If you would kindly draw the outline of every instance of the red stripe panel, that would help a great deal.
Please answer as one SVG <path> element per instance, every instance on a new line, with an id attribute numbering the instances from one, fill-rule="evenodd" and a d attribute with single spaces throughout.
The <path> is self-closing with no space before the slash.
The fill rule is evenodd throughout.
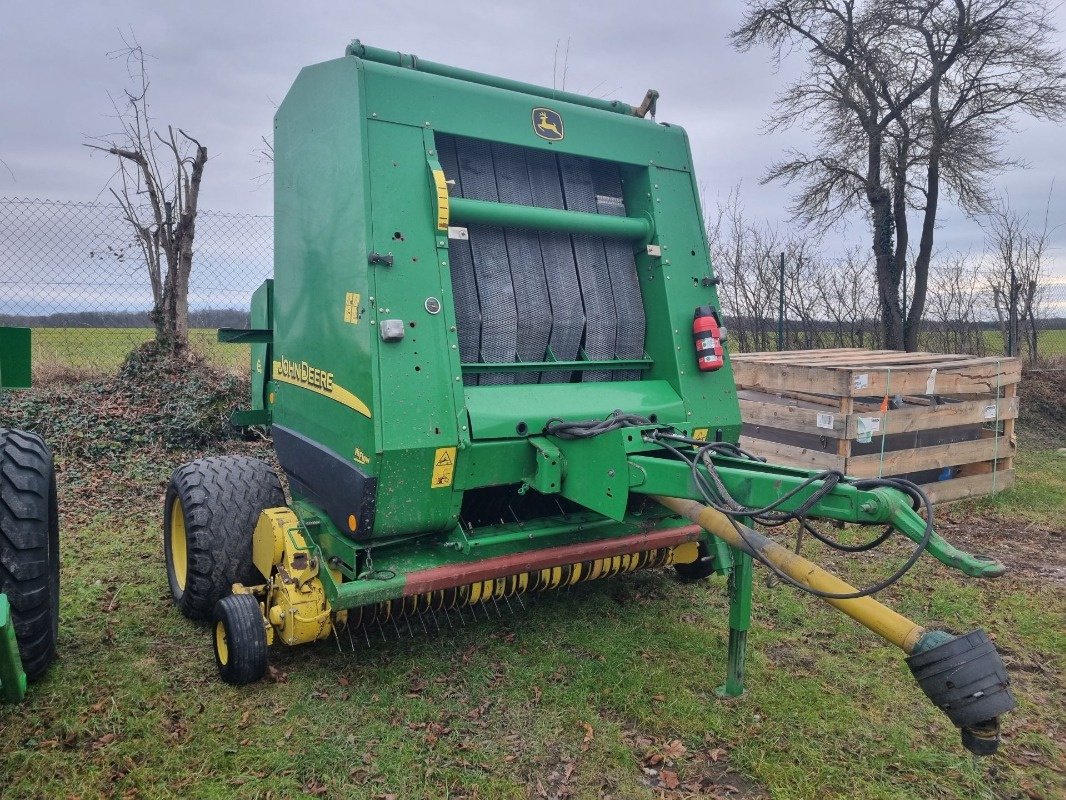
<path id="1" fill-rule="evenodd" d="M 404 590 L 404 596 L 420 594 L 547 568 L 673 546 L 699 539 L 702 532 L 701 526 L 691 525 L 673 528 L 658 529 L 622 537 L 554 547 L 423 570 L 408 574 Z"/>

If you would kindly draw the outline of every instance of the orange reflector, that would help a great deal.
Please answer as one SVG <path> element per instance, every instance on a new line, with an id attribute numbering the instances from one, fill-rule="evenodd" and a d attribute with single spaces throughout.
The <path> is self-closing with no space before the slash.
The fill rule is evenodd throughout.
<path id="1" fill-rule="evenodd" d="M 348 526 L 351 532 L 355 532 L 357 528 L 357 518 L 353 515 L 349 515 L 348 520 Z"/>

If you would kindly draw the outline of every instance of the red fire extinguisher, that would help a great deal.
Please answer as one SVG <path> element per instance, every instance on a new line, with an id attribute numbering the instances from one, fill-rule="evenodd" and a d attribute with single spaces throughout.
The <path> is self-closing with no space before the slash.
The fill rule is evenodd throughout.
<path id="1" fill-rule="evenodd" d="M 695 346 L 697 366 L 700 371 L 714 371 L 724 366 L 724 357 L 722 345 L 721 330 L 718 314 L 711 306 L 700 306 L 695 309 L 693 325 L 693 335 Z"/>

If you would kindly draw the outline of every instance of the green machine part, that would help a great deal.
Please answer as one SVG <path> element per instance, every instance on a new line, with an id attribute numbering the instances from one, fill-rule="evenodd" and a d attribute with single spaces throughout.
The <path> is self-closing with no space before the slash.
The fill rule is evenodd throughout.
<path id="1" fill-rule="evenodd" d="M 14 622 L 11 616 L 9 602 L 6 594 L 0 593 L 0 698 L 10 702 L 18 702 L 25 696 L 27 685 L 27 678 L 23 670 L 14 628 Z"/>
<path id="2" fill-rule="evenodd" d="M 31 330 L 26 328 L 0 327 L 0 389 L 27 388 L 31 383 L 32 352 L 31 347 Z M 8 701 L 17 702 L 25 696 L 27 682 L 23 671 L 7 596 L 0 592 L 0 697 Z"/>
<path id="3" fill-rule="evenodd" d="M 0 389 L 28 388 L 31 383 L 32 360 L 31 353 L 31 328 L 0 327 Z"/>
<path id="4" fill-rule="evenodd" d="M 629 108 L 568 95 L 546 100 L 524 85 L 489 78 L 419 61 L 417 70 L 387 53 L 354 43 L 346 57 L 305 68 L 281 105 L 275 120 L 275 278 L 253 302 L 253 315 L 272 307 L 273 323 L 262 334 L 271 355 L 253 357 L 253 410 L 267 410 L 283 466 L 297 477 L 296 489 L 325 507 L 336 526 L 361 541 L 449 530 L 458 524 L 465 491 L 514 482 L 512 474 L 535 457 L 529 442 L 553 418 L 588 418 L 624 408 L 687 432 L 697 430 L 723 441 L 737 441 L 741 419 L 730 367 L 702 374 L 695 367 L 691 335 L 693 312 L 697 306 L 718 306 L 687 137 L 682 129 L 625 114 Z M 491 225 L 606 237 L 634 250 L 647 333 L 642 353 L 626 360 L 597 361 L 583 352 L 572 362 L 553 358 L 522 364 L 461 361 L 457 314 L 450 276 L 449 227 Z M 479 201 L 441 193 L 456 177 L 442 170 L 438 139 L 464 137 L 535 153 L 592 158 L 618 166 L 624 195 L 625 217 Z M 469 375 L 541 370 L 551 367 L 634 369 L 639 380 L 471 385 Z M 333 464 L 332 476 L 358 469 L 344 496 L 324 497 L 313 474 L 324 460 Z M 533 112 L 546 105 L 563 121 L 565 136 L 555 141 L 535 135 Z M 383 325 L 402 326 L 402 340 L 385 340 Z M 258 385 L 260 361 L 271 365 L 265 393 Z"/>
<path id="5" fill-rule="evenodd" d="M 983 578 L 1002 574 L 1002 565 L 962 553 L 940 538 L 910 504 L 913 498 L 884 481 L 852 482 L 739 457 L 741 415 L 725 335 L 715 337 L 708 369 L 703 324 L 718 326 L 720 307 L 685 130 L 644 118 L 642 109 L 489 76 L 355 43 L 342 58 L 304 68 L 275 115 L 275 275 L 253 297 L 250 330 L 222 330 L 220 340 L 252 345 L 252 407 L 234 417 L 240 424 L 268 424 L 292 493 L 292 508 L 263 511 L 252 552 L 267 584 L 234 591 L 262 596 L 267 629 L 291 644 L 328 636 L 334 622 L 350 626 L 448 610 L 652 566 L 674 564 L 729 576 L 729 665 L 722 695 L 743 692 L 745 642 L 750 624 L 753 558 L 770 567 L 771 560 L 742 533 L 747 518 L 722 528 L 723 513 L 675 505 L 706 500 L 710 473 L 729 497 L 754 516 L 769 509 L 868 525 L 889 525 L 949 566 Z M 597 284 L 586 261 L 605 258 L 613 280 L 612 256 L 631 270 L 632 283 Z M 581 340 L 527 342 L 526 314 L 543 322 L 547 311 L 551 327 Z M 885 607 L 844 600 L 846 612 L 876 631 Z M 923 648 L 909 641 L 904 651 L 938 665 L 949 657 L 928 637 Z M 996 709 L 951 718 L 966 732 L 1007 708 Z M 994 649 L 981 671 L 1008 700 Z M 585 435 L 566 435 L 559 422 L 586 425 Z M 554 257 L 570 263 L 571 273 L 551 273 Z M 943 694 L 927 676 L 923 688 L 932 698 Z M 476 293 L 464 276 L 475 262 Z M 726 448 L 708 455 L 707 442 Z"/>

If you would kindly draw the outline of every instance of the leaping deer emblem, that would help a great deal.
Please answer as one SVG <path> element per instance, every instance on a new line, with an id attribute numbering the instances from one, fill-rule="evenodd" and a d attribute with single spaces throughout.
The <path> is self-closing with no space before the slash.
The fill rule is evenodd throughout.
<path id="1" fill-rule="evenodd" d="M 562 123 L 561 117 L 555 112 L 552 112 L 546 109 L 535 109 L 535 117 L 534 128 L 536 133 L 543 138 L 551 139 L 555 140 L 563 138 Z M 549 115 L 549 114 L 554 115 L 554 120 Z"/>

